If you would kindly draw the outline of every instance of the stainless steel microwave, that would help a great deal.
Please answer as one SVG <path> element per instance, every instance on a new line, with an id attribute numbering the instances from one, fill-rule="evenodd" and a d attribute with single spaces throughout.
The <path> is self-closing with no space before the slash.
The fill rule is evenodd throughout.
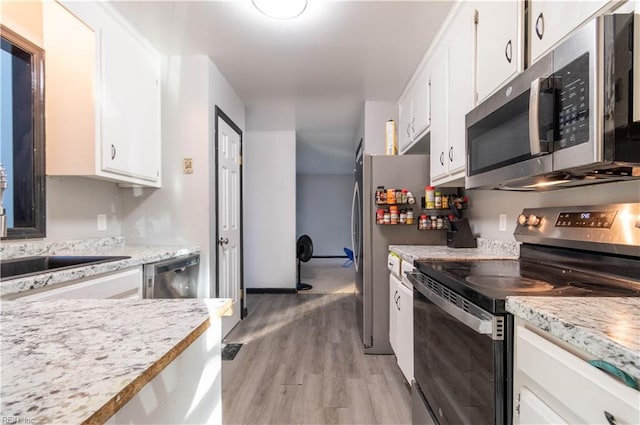
<path id="1" fill-rule="evenodd" d="M 467 172 L 465 182 L 466 188 L 529 190 L 566 187 L 610 181 L 640 178 L 640 124 L 633 120 L 634 40 L 634 16 L 617 14 L 598 17 L 583 27 L 466 115 Z"/>

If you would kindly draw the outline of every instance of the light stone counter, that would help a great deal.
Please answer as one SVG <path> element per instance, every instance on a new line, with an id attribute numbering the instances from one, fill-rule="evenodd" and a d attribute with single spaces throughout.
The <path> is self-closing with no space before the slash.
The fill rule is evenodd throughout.
<path id="1" fill-rule="evenodd" d="M 640 298 L 549 297 L 507 297 L 506 307 L 508 311 L 565 342 L 580 349 L 598 359 L 611 363 L 640 381 Z"/>
<path id="2" fill-rule="evenodd" d="M 27 302 L 7 301 L 1 303 L 1 343 L 0 348 L 2 373 L 0 415 L 8 423 L 102 423 L 108 419 L 181 353 L 210 326 L 210 321 L 219 325 L 219 316 L 230 314 L 231 299 L 182 299 L 178 300 L 58 300 Z"/>
<path id="3" fill-rule="evenodd" d="M 442 245 L 389 245 L 389 250 L 401 256 L 403 260 L 412 263 L 417 260 L 446 260 L 450 261 L 463 260 L 506 259 L 515 259 L 519 258 L 519 243 L 513 242 L 478 238 L 478 248 L 452 248 Z"/>
<path id="4" fill-rule="evenodd" d="M 10 279 L 0 282 L 0 297 L 4 297 L 25 291 L 121 270 L 171 258 L 199 252 L 199 247 L 195 246 L 126 246 L 122 237 L 107 238 L 79 241 L 3 243 L 0 247 L 0 256 L 2 260 L 12 258 L 40 255 L 77 255 L 128 256 L 132 258 L 103 263 L 41 273 L 35 275 L 14 279 Z"/>

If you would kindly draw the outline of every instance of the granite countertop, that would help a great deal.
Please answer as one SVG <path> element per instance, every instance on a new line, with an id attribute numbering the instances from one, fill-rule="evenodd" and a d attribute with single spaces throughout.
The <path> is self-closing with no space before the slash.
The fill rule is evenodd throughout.
<path id="1" fill-rule="evenodd" d="M 417 260 L 446 260 L 450 261 L 463 260 L 506 259 L 515 259 L 519 258 L 519 243 L 513 242 L 478 238 L 478 248 L 451 248 L 441 245 L 389 245 L 389 250 L 401 256 L 403 260 L 412 263 Z"/>
<path id="2" fill-rule="evenodd" d="M 127 256 L 132 257 L 127 259 L 71 268 L 63 270 L 54 270 L 20 278 L 4 280 L 0 282 L 0 298 L 10 298 L 21 292 L 71 281 L 106 273 L 122 270 L 175 257 L 187 255 L 199 252 L 199 246 L 145 246 L 125 245 L 124 238 L 120 237 L 82 241 L 67 241 L 48 243 L 21 243 L 3 244 L 0 251 L 0 259 L 5 259 L 38 255 L 78 255 Z"/>
<path id="3" fill-rule="evenodd" d="M 567 343 L 580 349 L 598 359 L 609 362 L 640 381 L 640 298 L 549 297 L 507 297 L 506 307 L 508 311 Z"/>
<path id="4" fill-rule="evenodd" d="M 230 299 L 185 299 L 157 300 L 53 300 L 29 302 L 5 301 L 1 303 L 0 323 L 2 328 L 0 349 L 2 376 L 0 392 L 0 416 L 24 421 L 18 423 L 103 423 L 130 400 L 141 388 L 161 371 L 210 326 L 210 318 L 229 314 L 232 307 Z"/>

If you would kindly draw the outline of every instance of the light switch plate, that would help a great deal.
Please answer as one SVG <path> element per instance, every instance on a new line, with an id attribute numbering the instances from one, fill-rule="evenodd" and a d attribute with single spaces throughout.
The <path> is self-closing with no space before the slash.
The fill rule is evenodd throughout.
<path id="1" fill-rule="evenodd" d="M 499 214 L 499 231 L 507 231 L 507 218 L 506 214 Z"/>
<path id="2" fill-rule="evenodd" d="M 97 214 L 97 230 L 100 231 L 106 231 L 107 229 L 107 218 L 106 214 Z"/>

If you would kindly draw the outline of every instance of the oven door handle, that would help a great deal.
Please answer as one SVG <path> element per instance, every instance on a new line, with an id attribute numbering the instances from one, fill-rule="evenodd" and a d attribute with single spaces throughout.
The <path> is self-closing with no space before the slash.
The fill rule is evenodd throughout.
<path id="1" fill-rule="evenodd" d="M 406 273 L 409 279 L 417 290 L 430 301 L 438 307 L 474 331 L 479 334 L 487 335 L 493 339 L 503 339 L 494 332 L 494 320 L 490 318 L 481 318 L 466 311 L 444 299 L 425 286 L 417 277 L 415 273 Z"/>

